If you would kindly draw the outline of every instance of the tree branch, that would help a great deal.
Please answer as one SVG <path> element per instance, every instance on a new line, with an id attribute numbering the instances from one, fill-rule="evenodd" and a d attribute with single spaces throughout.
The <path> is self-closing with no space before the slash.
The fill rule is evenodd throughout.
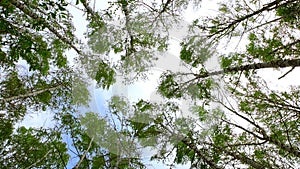
<path id="1" fill-rule="evenodd" d="M 246 65 L 239 66 L 226 68 L 223 70 L 216 71 L 212 72 L 207 72 L 203 74 L 194 75 L 199 79 L 200 78 L 204 78 L 212 76 L 219 75 L 227 73 L 237 72 L 244 71 L 255 70 L 267 68 L 276 68 L 295 67 L 299 67 L 300 65 L 300 59 L 285 59 L 283 60 L 278 60 L 267 62 L 250 64 Z"/>
<path id="2" fill-rule="evenodd" d="M 47 28 L 56 36 L 62 41 L 67 44 L 73 49 L 80 55 L 82 55 L 81 49 L 80 51 L 74 44 L 72 44 L 74 43 L 59 33 L 55 27 L 54 27 L 43 18 L 42 18 L 35 13 L 29 9 L 23 4 L 18 0 L 10 0 L 9 2 L 23 12 L 27 15 L 36 20 L 39 21 Z"/>
<path id="3" fill-rule="evenodd" d="M 295 66 L 293 67 L 288 71 L 284 74 L 277 79 L 279 80 L 283 78 L 288 74 L 294 70 L 295 68 Z"/>
<path id="4" fill-rule="evenodd" d="M 224 27 L 210 35 L 208 36 L 211 37 L 212 37 L 225 31 L 232 28 L 233 27 L 235 27 L 235 25 L 240 23 L 252 17 L 265 11 L 273 10 L 275 8 L 273 8 L 274 6 L 278 7 L 290 3 L 294 2 L 295 0 L 288 1 L 284 3 L 280 4 L 278 3 L 283 2 L 285 1 L 283 0 L 276 0 L 272 2 L 265 5 L 260 9 L 252 13 L 246 15 L 235 20 L 231 22 L 225 27 Z"/>
<path id="5" fill-rule="evenodd" d="M 78 169 L 80 165 L 83 161 L 86 155 L 91 147 L 92 143 L 93 143 L 94 137 L 92 137 L 87 149 L 83 155 L 82 155 L 80 160 L 73 169 Z"/>
<path id="6" fill-rule="evenodd" d="M 48 156 L 47 155 L 52 151 L 50 149 L 44 156 L 34 163 L 27 167 L 25 168 L 27 169 L 31 169 L 32 168 L 39 163 L 44 159 Z"/>
<path id="7" fill-rule="evenodd" d="M 59 88 L 61 88 L 61 85 L 57 85 L 59 86 L 56 86 L 44 89 L 38 90 L 28 93 L 21 95 L 14 96 L 6 98 L 0 98 L 0 102 L 9 102 L 13 100 L 27 98 L 33 96 L 35 96 L 42 93 L 49 91 L 53 91 Z"/>

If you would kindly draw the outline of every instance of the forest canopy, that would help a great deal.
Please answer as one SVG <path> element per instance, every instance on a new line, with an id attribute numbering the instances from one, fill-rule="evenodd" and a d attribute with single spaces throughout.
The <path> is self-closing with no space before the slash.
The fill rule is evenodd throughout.
<path id="1" fill-rule="evenodd" d="M 296 83 L 297 77 L 293 77 L 294 81 L 287 80 L 288 76 L 296 76 L 300 69 L 300 0 L 250 0 L 238 1 L 164 0 L 160 1 L 148 0 L 117 0 L 107 1 L 107 9 L 92 0 L 0 0 L 0 168 L 75 168 L 151 168 L 144 156 L 145 151 L 151 149 L 151 161 L 163 163 L 171 168 L 181 164 L 194 168 L 253 168 L 257 169 L 274 168 L 282 169 L 299 168 L 300 162 L 300 86 Z M 180 58 L 180 62 L 187 71 L 177 70 L 164 70 L 160 75 L 157 92 L 162 99 L 156 101 L 143 99 L 133 102 L 130 98 L 114 95 L 107 102 L 107 111 L 104 115 L 97 112 L 83 112 L 83 107 L 90 104 L 91 85 L 96 82 L 96 88 L 102 91 L 110 90 L 115 84 L 119 76 L 125 79 L 124 85 L 132 84 L 141 79 L 146 80 L 155 64 L 170 51 L 171 31 L 185 21 L 184 13 L 192 8 L 197 11 L 187 29 L 177 30 L 185 36 L 179 40 L 180 50 L 171 60 Z M 37 127 L 20 126 L 25 117 L 33 113 L 41 114 L 46 112 L 51 113 L 53 125 Z M 75 26 L 74 11 L 80 12 L 82 22 L 87 22 L 84 40 L 75 31 L 80 28 Z M 205 12 L 208 3 L 218 6 L 217 11 Z M 261 73 L 272 70 L 267 76 L 277 77 L 271 83 Z M 210 58 L 218 61 L 214 69 L 209 68 Z M 274 84 L 282 84 L 283 80 L 287 85 L 280 88 L 273 88 Z M 180 104 L 181 99 L 188 101 L 189 105 Z"/>

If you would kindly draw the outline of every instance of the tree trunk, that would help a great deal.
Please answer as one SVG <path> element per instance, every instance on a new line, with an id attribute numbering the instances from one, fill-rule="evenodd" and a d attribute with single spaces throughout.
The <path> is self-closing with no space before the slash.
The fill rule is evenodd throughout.
<path id="1" fill-rule="evenodd" d="M 38 95 L 39 94 L 49 91 L 52 91 L 57 89 L 61 87 L 60 85 L 57 86 L 48 88 L 34 91 L 29 93 L 24 94 L 10 97 L 6 98 L 0 98 L 0 103 L 2 102 L 6 103 L 4 102 L 9 102 L 13 100 L 22 99 Z"/>
<path id="2" fill-rule="evenodd" d="M 245 65 L 234 67 L 225 68 L 224 70 L 209 72 L 202 74 L 195 75 L 197 79 L 204 78 L 217 75 L 226 74 L 224 73 L 238 72 L 245 71 L 262 69 L 267 68 L 276 68 L 295 67 L 299 67 L 300 65 L 300 59 L 287 59 L 283 60 L 279 60 L 268 62 L 261 63 L 257 63 Z"/>

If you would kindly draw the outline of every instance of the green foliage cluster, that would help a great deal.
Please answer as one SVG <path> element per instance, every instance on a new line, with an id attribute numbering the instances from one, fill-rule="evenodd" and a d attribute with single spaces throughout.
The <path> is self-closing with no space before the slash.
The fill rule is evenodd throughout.
<path id="1" fill-rule="evenodd" d="M 165 72 L 161 77 L 161 82 L 159 86 L 158 90 L 161 94 L 167 98 L 180 98 L 182 96 L 182 92 L 180 90 L 180 86 L 174 79 L 175 76 L 169 72 Z"/>
<path id="2" fill-rule="evenodd" d="M 69 157 L 67 153 L 66 143 L 62 142 L 61 133 L 54 131 L 56 130 L 35 129 L 31 128 L 19 127 L 16 132 L 10 136 L 9 140 L 2 142 L 7 144 L 1 144 L 1 168 L 29 168 L 33 167 L 58 168 L 63 168 L 64 166 L 63 161 L 67 161 Z M 56 160 L 59 155 L 62 160 Z M 46 163 L 41 161 L 47 161 Z"/>
<path id="3" fill-rule="evenodd" d="M 186 37 L 186 42 L 181 42 L 181 44 L 182 48 L 180 52 L 180 59 L 193 67 L 199 67 L 199 65 L 202 65 L 210 58 L 216 53 L 214 44 L 207 41 L 208 40 L 198 35 L 199 36 L 195 35 L 194 36 L 190 36 Z"/>
<path id="4" fill-rule="evenodd" d="M 300 29 L 299 28 L 299 24 L 298 26 L 299 20 L 299 13 L 296 12 L 298 12 L 300 7 L 298 3 L 296 2 L 294 3 L 289 3 L 285 5 L 283 5 L 276 9 L 276 13 L 277 15 L 282 17 L 282 21 L 287 23 L 292 27 Z"/>
<path id="5" fill-rule="evenodd" d="M 68 48 L 61 39 L 52 35 L 64 30 L 66 38 L 73 40 L 73 35 L 70 14 L 65 8 L 67 2 L 61 1 L 60 3 L 51 1 L 35 1 L 33 2 L 25 1 L 21 5 L 19 1 L 13 1 L 13 3 L 19 5 L 20 9 L 10 3 L 10 1 L 1 1 L 2 10 L 1 25 L 0 31 L 1 33 L 1 49 L 2 57 L 1 62 L 3 66 L 13 66 L 13 63 L 19 60 L 20 58 L 26 60 L 30 67 L 30 70 L 37 70 L 45 75 L 50 68 L 50 62 L 54 62 L 60 68 L 66 65 L 66 56 L 63 55 L 63 51 Z M 56 30 L 55 33 L 49 31 L 46 25 L 49 25 L 48 21 L 51 21 Z M 43 12 L 34 13 L 30 11 L 34 11 L 39 10 Z M 27 12 L 27 16 L 23 14 Z M 56 22 L 60 19 L 60 23 Z"/>

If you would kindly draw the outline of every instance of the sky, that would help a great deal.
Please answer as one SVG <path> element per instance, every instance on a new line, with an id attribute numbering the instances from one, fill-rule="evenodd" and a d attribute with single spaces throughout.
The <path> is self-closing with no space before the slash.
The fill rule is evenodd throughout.
<path id="1" fill-rule="evenodd" d="M 180 60 L 178 57 L 180 50 L 180 41 L 184 36 L 187 30 L 186 25 L 198 17 L 205 14 L 214 15 L 217 9 L 216 2 L 209 0 L 205 0 L 201 3 L 206 5 L 200 10 L 195 10 L 191 5 L 184 15 L 186 22 L 182 23 L 181 27 L 174 28 L 170 33 L 171 39 L 169 42 L 170 46 L 167 54 L 160 56 L 160 60 L 158 60 L 156 65 L 151 72 L 153 74 L 148 76 L 149 80 L 147 81 L 139 81 L 129 86 L 125 86 L 118 82 L 110 90 L 106 91 L 94 88 L 91 94 L 91 100 L 90 109 L 95 112 L 102 114 L 107 111 L 107 101 L 112 95 L 117 94 L 128 96 L 131 101 L 135 102 L 139 99 L 152 100 L 152 101 L 159 100 L 159 98 L 155 92 L 161 72 L 165 70 L 176 70 L 180 69 L 184 71 L 185 68 L 180 65 Z M 278 90 L 284 90 L 291 84 L 300 85 L 300 78 L 296 78 L 300 72 L 300 68 L 296 68 L 282 80 L 277 80 L 280 76 L 289 70 L 289 67 L 278 71 L 271 69 L 266 69 L 259 71 L 259 75 L 265 78 L 266 81 L 269 82 L 271 88 Z M 52 116 L 48 110 L 44 112 L 35 112 L 28 114 L 20 125 L 36 127 L 53 125 L 53 121 L 49 120 Z M 73 22 L 76 29 L 76 33 L 77 37 L 85 42 L 87 41 L 84 35 L 86 29 L 85 25 L 88 23 L 83 19 L 83 13 L 71 8 L 72 15 L 74 16 Z M 144 156 L 146 163 L 153 168 L 163 169 L 169 167 L 157 162 L 151 162 L 146 158 L 151 157 L 146 153 Z M 213 58 L 207 61 L 208 68 L 212 70 L 219 68 L 217 58 Z M 107 8 L 107 0 L 97 1 L 96 8 Z M 72 64 L 72 60 L 77 54 L 73 51 L 68 51 L 68 59 Z M 235 45 L 234 43 L 225 50 L 229 52 L 234 49 Z M 178 164 L 177 168 L 185 169 L 189 167 L 189 165 L 182 166 Z M 183 105 L 187 103 L 182 102 Z M 223 48 L 218 50 L 224 50 Z"/>

